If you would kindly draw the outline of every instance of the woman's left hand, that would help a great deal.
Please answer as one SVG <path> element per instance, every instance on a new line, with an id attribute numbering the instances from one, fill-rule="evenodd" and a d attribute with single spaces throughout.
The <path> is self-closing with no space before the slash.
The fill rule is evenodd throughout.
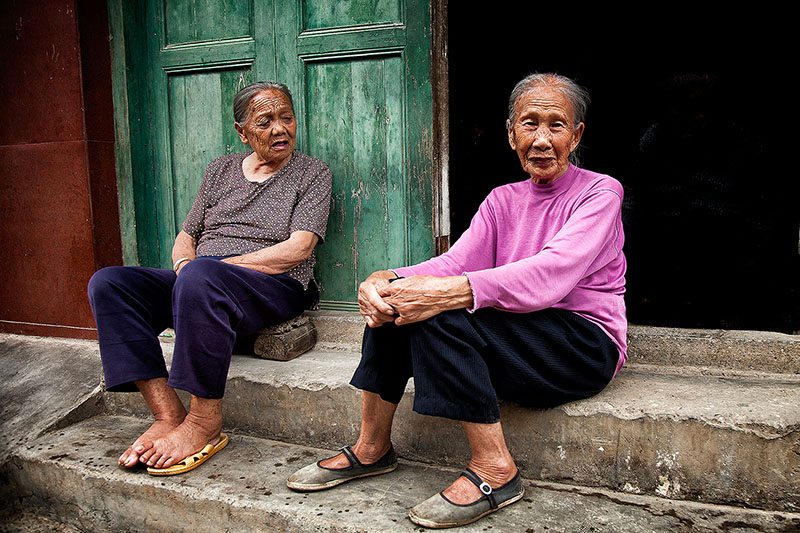
<path id="1" fill-rule="evenodd" d="M 378 290 L 383 300 L 394 308 L 397 317 L 394 322 L 398 325 L 408 324 L 425 320 L 445 311 L 470 307 L 473 302 L 473 295 L 467 276 L 438 277 L 434 276 L 414 276 L 394 281 Z"/>

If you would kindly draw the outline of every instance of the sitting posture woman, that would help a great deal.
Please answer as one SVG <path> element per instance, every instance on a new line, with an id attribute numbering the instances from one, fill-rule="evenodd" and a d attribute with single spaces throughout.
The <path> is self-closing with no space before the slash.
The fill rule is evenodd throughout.
<path id="1" fill-rule="evenodd" d="M 530 407 L 549 407 L 595 395 L 607 385 L 626 360 L 626 323 L 624 293 L 626 262 L 622 250 L 624 240 L 621 220 L 622 186 L 613 178 L 576 167 L 569 162 L 583 134 L 588 94 L 568 78 L 549 74 L 534 74 L 521 81 L 512 92 L 507 123 L 508 139 L 530 179 L 496 188 L 484 201 L 466 233 L 445 254 L 417 265 L 372 273 L 359 287 L 359 305 L 367 324 L 360 362 L 351 383 L 362 390 L 362 427 L 357 443 L 338 455 L 303 468 L 288 478 L 288 487 L 301 491 L 322 490 L 355 478 L 391 472 L 398 465 L 390 440 L 393 415 L 410 377 L 415 379 L 414 411 L 460 421 L 473 452 L 467 469 L 452 485 L 412 509 L 408 518 L 426 528 L 464 525 L 522 498 L 523 488 L 515 463 L 505 443 L 500 422 L 499 397 Z"/>
<path id="2" fill-rule="evenodd" d="M 287 86 L 266 81 L 246 86 L 234 99 L 235 128 L 244 144 L 249 144 L 253 152 L 223 156 L 210 163 L 197 196 L 172 249 L 173 271 L 140 267 L 108 267 L 97 272 L 88 284 L 89 299 L 95 316 L 107 389 L 111 391 L 140 391 L 156 420 L 118 459 L 125 468 L 144 462 L 152 475 L 168 475 L 191 470 L 228 443 L 222 428 L 222 400 L 233 347 L 237 337 L 251 335 L 261 328 L 293 318 L 319 297 L 312 275 L 315 245 L 324 238 L 330 204 L 331 174 L 325 163 L 294 150 L 296 129 L 292 98 Z M 167 327 L 175 327 L 176 340 L 171 369 L 168 374 L 157 335 Z M 191 392 L 190 408 L 187 412 L 174 389 Z"/>

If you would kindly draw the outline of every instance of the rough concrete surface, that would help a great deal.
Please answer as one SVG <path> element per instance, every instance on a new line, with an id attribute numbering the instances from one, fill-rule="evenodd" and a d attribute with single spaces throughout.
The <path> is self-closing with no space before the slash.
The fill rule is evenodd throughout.
<path id="1" fill-rule="evenodd" d="M 546 410 L 525 409 L 510 403 L 500 407 L 504 430 L 509 446 L 525 476 L 537 479 L 605 487 L 637 494 L 795 511 L 800 507 L 800 383 L 782 381 L 657 374 L 625 370 L 597 397 Z M 237 433 L 332 449 L 355 441 L 360 425 L 360 393 L 347 384 L 359 358 L 352 354 L 313 351 L 289 362 L 266 361 L 240 356 L 233 357 L 223 410 L 226 427 Z M 394 427 L 394 444 L 403 458 L 456 467 L 467 462 L 470 452 L 459 423 L 413 413 L 413 380 L 398 410 Z M 109 394 L 109 409 L 116 414 L 147 416 L 146 407 L 138 395 Z"/>
<path id="2" fill-rule="evenodd" d="M 337 311 L 307 311 L 306 314 L 316 326 L 318 334 L 318 346 L 321 350 L 354 353 L 360 353 L 361 343 L 365 326 L 364 320 L 358 313 Z"/>
<path id="3" fill-rule="evenodd" d="M 794 339 L 776 339 L 774 334 L 765 334 L 762 340 L 769 346 L 763 354 L 755 348 L 758 335 L 748 337 L 750 344 L 732 374 L 696 375 L 697 366 L 634 365 L 623 370 L 607 389 L 594 398 L 548 410 L 525 409 L 507 402 L 501 409 L 508 444 L 525 478 L 599 488 L 590 491 L 613 490 L 630 498 L 658 496 L 678 500 L 724 504 L 790 512 L 800 511 L 800 381 L 797 374 L 756 370 L 746 361 L 765 357 L 778 345 L 781 358 L 793 354 Z M 360 393 L 347 384 L 358 362 L 358 355 L 340 346 L 333 351 L 316 349 L 290 361 L 264 361 L 251 356 L 233 356 L 225 398 L 225 428 L 238 438 L 257 437 L 332 449 L 355 441 L 360 423 Z M 105 412 L 146 417 L 150 415 L 138 394 L 103 394 L 100 361 L 96 342 L 0 335 L 1 380 L 0 397 L 0 465 L 11 452 L 23 448 L 47 430 L 62 428 L 90 416 Z M 470 453 L 458 422 L 418 415 L 412 411 L 413 380 L 398 411 L 394 431 L 394 444 L 404 459 L 422 463 L 459 467 L 466 463 Z M 50 466 L 40 483 L 46 485 L 77 474 L 67 472 L 72 463 L 48 458 Z M 350 314 L 326 318 L 330 330 L 362 330 Z M 19 457 L 3 466 L 7 475 L 22 463 L 33 473 L 44 463 L 39 458 L 28 465 Z M 719 333 L 729 345 L 747 332 Z M 706 331 L 691 350 L 698 350 L 715 335 Z M 173 345 L 166 337 L 162 345 L 169 362 Z M 678 340 L 676 350 L 691 354 Z"/>
<path id="4" fill-rule="evenodd" d="M 102 382 L 97 343 L 90 341 L 7 335 L 0 335 L 0 433 L 0 463 L 18 446 L 37 436 L 54 424 L 95 414 L 103 410 L 102 399 Z"/>
<path id="5" fill-rule="evenodd" d="M 151 477 L 142 469 L 130 471 L 115 466 L 116 457 L 147 424 L 134 418 L 100 416 L 41 437 L 21 450 L 1 472 L 15 489 L 9 498 L 27 508 L 36 508 L 41 516 L 84 531 L 330 531 L 343 532 L 422 531 L 405 518 L 410 507 L 447 486 L 458 472 L 404 461 L 393 474 L 353 482 L 329 491 L 306 494 L 291 493 L 285 486 L 285 480 L 295 469 L 334 452 L 234 435 L 228 447 L 199 468 L 187 474 L 167 478 Z M 560 485 L 525 482 L 525 499 L 459 531 L 560 532 L 789 531 L 800 529 L 800 515 L 694 504 Z"/>
<path id="6" fill-rule="evenodd" d="M 29 512 L 20 512 L 6 517 L 0 517 L 0 532 L 5 533 L 82 533 L 80 530 L 70 525 L 57 522 Z"/>
<path id="7" fill-rule="evenodd" d="M 800 374 L 800 335 L 791 335 L 773 332 L 730 330 L 710 330 L 654 327 L 630 325 L 628 331 L 628 348 L 629 362 L 680 367 L 692 366 L 720 370 L 758 371 L 771 373 Z"/>

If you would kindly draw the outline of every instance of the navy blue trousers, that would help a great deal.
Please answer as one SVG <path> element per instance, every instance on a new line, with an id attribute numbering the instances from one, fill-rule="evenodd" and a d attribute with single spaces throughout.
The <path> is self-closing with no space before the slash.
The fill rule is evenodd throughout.
<path id="1" fill-rule="evenodd" d="M 389 324 L 374 329 L 366 328 L 362 348 L 362 359 L 350 383 L 357 388 L 379 394 L 384 401 L 399 403 L 409 378 L 414 377 L 414 411 L 424 414 L 477 423 L 493 423 L 500 420 L 499 399 L 508 400 L 529 407 L 551 407 L 597 394 L 609 383 L 614 374 L 619 356 L 618 350 L 608 335 L 598 326 L 570 311 L 551 309 L 523 314 L 505 312 L 493 309 L 482 309 L 472 313 L 462 310 L 445 312 L 423 322 L 400 326 Z"/>
<path id="2" fill-rule="evenodd" d="M 215 258 L 198 258 L 186 264 L 178 277 L 170 270 L 141 267 L 106 267 L 95 273 L 88 285 L 89 300 L 97 323 L 99 343 L 107 391 L 137 391 L 134 381 L 168 376 L 168 385 L 202 398 L 223 398 L 231 356 L 236 340 L 253 334 L 258 330 L 301 314 L 316 294 L 316 289 L 305 291 L 299 282 L 286 275 L 267 275 L 246 268 L 224 263 Z M 175 346 L 171 369 L 168 374 L 158 338 L 159 334 L 168 327 L 175 328 Z"/>

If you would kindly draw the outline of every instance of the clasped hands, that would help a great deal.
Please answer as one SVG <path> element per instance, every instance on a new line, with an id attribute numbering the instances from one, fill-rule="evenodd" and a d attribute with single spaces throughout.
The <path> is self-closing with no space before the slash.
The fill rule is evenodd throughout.
<path id="1" fill-rule="evenodd" d="M 360 312 L 369 327 L 374 328 L 390 322 L 402 325 L 426 320 L 444 311 L 469 307 L 473 302 L 473 295 L 467 276 L 450 276 L 446 277 L 428 276 L 414 276 L 395 280 L 395 274 L 390 271 L 378 271 L 369 276 L 359 287 L 358 299 Z"/>

